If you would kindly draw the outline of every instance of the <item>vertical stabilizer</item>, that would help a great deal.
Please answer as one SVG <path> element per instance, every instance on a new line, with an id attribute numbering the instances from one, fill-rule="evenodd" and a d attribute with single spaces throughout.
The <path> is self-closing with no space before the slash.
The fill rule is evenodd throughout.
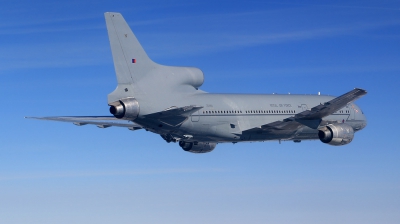
<path id="1" fill-rule="evenodd" d="M 152 61 L 148 56 L 124 19 L 120 13 L 110 12 L 106 12 L 105 16 L 107 27 L 113 58 L 116 75 L 118 84 L 116 89 L 108 95 L 108 103 L 112 105 L 122 99 L 135 97 L 140 102 L 144 111 L 144 104 L 152 102 L 156 99 L 163 97 L 167 99 L 182 96 L 183 93 L 194 93 L 204 83 L 204 77 L 203 73 L 200 69 L 192 67 L 186 67 L 168 66 L 160 65 Z"/>
<path id="2" fill-rule="evenodd" d="M 149 70 L 156 65 L 147 55 L 121 14 L 112 12 L 105 13 L 105 17 L 114 63 L 118 84 L 132 84 L 137 82 L 146 75 Z"/>

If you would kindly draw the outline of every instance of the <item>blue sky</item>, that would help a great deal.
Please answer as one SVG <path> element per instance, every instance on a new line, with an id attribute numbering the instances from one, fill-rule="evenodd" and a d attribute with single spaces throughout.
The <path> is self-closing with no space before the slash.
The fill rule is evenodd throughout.
<path id="1" fill-rule="evenodd" d="M 21 1 L 5 2 L 0 17 L 0 92 L 2 121 L 0 140 L 0 223 L 297 223 L 398 223 L 400 219 L 400 155 L 398 142 L 400 79 L 400 3 L 396 1 L 236 1 L 105 1 Z M 103 14 L 108 11 L 121 12 L 152 59 L 160 64 L 193 66 L 201 68 L 205 74 L 205 82 L 202 89 L 209 92 L 322 94 L 339 95 L 357 87 L 365 88 L 369 94 L 356 102 L 368 117 L 368 127 L 356 135 L 352 143 L 342 147 L 334 147 L 315 141 L 299 143 L 281 142 L 221 144 L 211 153 L 200 155 L 183 152 L 177 144 L 167 144 L 159 136 L 143 131 L 132 132 L 122 128 L 101 129 L 89 126 L 79 127 L 65 123 L 25 120 L 25 116 L 89 115 L 108 115 L 107 96 L 116 86 L 114 71 Z"/>

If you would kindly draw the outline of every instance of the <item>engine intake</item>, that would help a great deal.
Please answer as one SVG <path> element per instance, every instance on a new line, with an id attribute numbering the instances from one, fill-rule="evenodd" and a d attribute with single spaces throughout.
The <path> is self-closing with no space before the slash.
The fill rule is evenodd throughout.
<path id="1" fill-rule="evenodd" d="M 326 144 L 337 146 L 344 145 L 349 143 L 353 140 L 354 136 L 354 131 L 352 127 L 348 125 L 343 123 L 342 124 L 338 123 L 340 124 L 330 124 L 326 126 L 319 130 L 318 134 L 319 138 L 323 143 L 328 143 Z"/>
<path id="2" fill-rule="evenodd" d="M 139 106 L 138 102 L 135 98 L 131 97 L 129 98 L 125 98 L 110 104 L 110 113 L 114 115 L 117 118 L 121 119 L 132 120 L 136 119 L 139 113 Z"/>
<path id="3" fill-rule="evenodd" d="M 185 151 L 193 153 L 204 153 L 211 152 L 216 147 L 216 143 L 202 142 L 188 142 L 180 141 L 179 144 L 182 148 Z"/>

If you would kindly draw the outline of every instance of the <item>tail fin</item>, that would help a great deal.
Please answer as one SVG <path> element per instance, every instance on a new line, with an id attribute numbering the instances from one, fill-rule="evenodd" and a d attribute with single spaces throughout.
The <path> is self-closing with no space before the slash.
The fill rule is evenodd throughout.
<path id="1" fill-rule="evenodd" d="M 118 84 L 130 84 L 138 82 L 155 63 L 150 59 L 140 44 L 121 14 L 112 12 L 106 12 L 105 17 L 112 53 Z"/>
<path id="2" fill-rule="evenodd" d="M 180 95 L 184 92 L 191 92 L 195 91 L 203 84 L 204 78 L 203 72 L 200 69 L 192 67 L 186 67 L 166 66 L 158 64 L 152 61 L 148 56 L 124 19 L 120 13 L 110 12 L 106 12 L 105 17 L 114 63 L 118 84 L 116 89 L 108 95 L 108 99 L 109 105 L 123 98 L 134 97 L 138 100 L 146 99 L 147 101 L 162 96 L 169 98 L 174 98 L 171 94 L 175 93 Z"/>

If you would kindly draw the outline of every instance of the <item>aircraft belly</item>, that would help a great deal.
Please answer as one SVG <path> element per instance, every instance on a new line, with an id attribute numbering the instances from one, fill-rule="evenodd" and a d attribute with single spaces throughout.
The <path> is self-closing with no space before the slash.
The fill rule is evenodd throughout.
<path id="1" fill-rule="evenodd" d="M 238 130 L 235 125 L 233 125 L 230 123 L 221 123 L 212 127 L 215 131 L 215 136 L 224 141 L 234 141 L 239 139 L 238 134 L 235 134 L 235 130 Z"/>
<path id="2" fill-rule="evenodd" d="M 204 117 L 200 119 L 200 122 L 192 122 L 195 138 L 207 139 L 218 142 L 225 141 L 232 141 L 238 138 L 237 135 L 233 134 L 234 131 L 238 131 L 237 125 L 232 124 L 237 122 L 232 120 L 231 118 L 224 118 L 213 116 L 208 117 Z"/>

